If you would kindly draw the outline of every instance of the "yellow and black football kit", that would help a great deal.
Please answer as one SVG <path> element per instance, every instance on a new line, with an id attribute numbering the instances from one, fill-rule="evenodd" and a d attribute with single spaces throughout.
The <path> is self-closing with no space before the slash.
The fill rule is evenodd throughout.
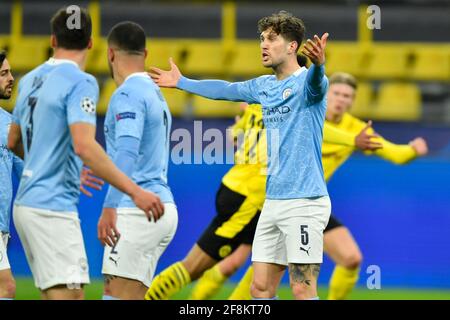
<path id="1" fill-rule="evenodd" d="M 249 105 L 242 117 L 231 129 L 233 138 L 237 140 L 238 148 L 234 156 L 235 164 L 223 178 L 216 196 L 216 216 L 201 236 L 197 243 L 201 249 L 216 260 L 220 260 L 231 254 L 240 244 L 252 244 L 257 222 L 265 197 L 266 148 L 266 134 L 265 136 L 261 109 L 259 105 Z"/>

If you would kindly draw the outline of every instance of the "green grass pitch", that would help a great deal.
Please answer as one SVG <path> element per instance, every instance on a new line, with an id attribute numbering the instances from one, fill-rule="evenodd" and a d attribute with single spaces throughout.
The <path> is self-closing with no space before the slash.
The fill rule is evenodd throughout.
<path id="1" fill-rule="evenodd" d="M 404 289 L 383 288 L 379 290 L 370 290 L 363 288 L 355 288 L 349 298 L 359 300 L 450 300 L 450 290 L 434 290 Z M 40 295 L 38 290 L 34 286 L 32 278 L 16 278 L 17 288 L 16 300 L 29 300 L 40 299 Z M 86 286 L 85 291 L 85 295 L 86 299 L 91 300 L 101 299 L 103 282 L 100 280 L 93 280 L 90 285 Z M 226 300 L 234 287 L 232 283 L 226 284 L 214 299 Z M 293 299 L 288 286 L 282 286 L 279 290 L 278 295 L 281 300 Z M 192 287 L 190 285 L 172 298 L 182 300 L 187 298 Z M 321 299 L 326 299 L 327 291 L 326 286 L 319 288 L 319 295 Z"/>

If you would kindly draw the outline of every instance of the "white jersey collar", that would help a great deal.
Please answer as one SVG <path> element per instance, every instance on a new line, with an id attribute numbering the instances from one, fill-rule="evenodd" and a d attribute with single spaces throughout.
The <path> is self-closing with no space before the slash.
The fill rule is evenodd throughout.
<path id="1" fill-rule="evenodd" d="M 55 65 L 59 65 L 65 63 L 69 63 L 74 65 L 78 68 L 79 68 L 78 64 L 75 61 L 67 59 L 56 59 L 51 57 L 47 62 L 49 64 L 54 66 Z"/>
<path id="2" fill-rule="evenodd" d="M 293 73 L 293 75 L 297 77 L 298 76 L 302 73 L 307 70 L 306 67 L 302 67 L 300 68 Z"/>
<path id="3" fill-rule="evenodd" d="M 136 72 L 131 74 L 123 81 L 125 82 L 130 79 L 134 77 L 138 77 L 149 78 L 149 74 L 148 76 L 147 72 Z"/>

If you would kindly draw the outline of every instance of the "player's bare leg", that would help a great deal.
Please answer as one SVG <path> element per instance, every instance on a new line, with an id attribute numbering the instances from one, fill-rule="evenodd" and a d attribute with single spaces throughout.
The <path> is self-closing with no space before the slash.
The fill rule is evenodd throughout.
<path id="1" fill-rule="evenodd" d="M 351 291 L 358 280 L 360 267 L 362 260 L 362 254 L 356 242 L 349 231 L 346 227 L 340 226 L 324 233 L 324 251 L 336 264 L 336 266 L 330 281 L 330 289 L 328 299 L 345 299 Z"/>
<path id="2" fill-rule="evenodd" d="M 173 264 L 164 270 L 154 278 L 150 287 L 145 295 L 145 300 L 161 300 L 168 299 L 191 282 L 199 278 L 207 270 L 218 262 L 212 258 L 196 244 L 194 246 L 185 258 L 181 261 Z"/>
<path id="3" fill-rule="evenodd" d="M 104 295 L 107 296 L 113 297 L 120 300 L 143 300 L 146 292 L 148 288 L 141 282 L 137 280 L 130 279 L 114 276 L 109 275 L 105 275 L 104 288 Z"/>
<path id="4" fill-rule="evenodd" d="M 327 255 L 337 264 L 345 267 L 351 269 L 355 269 L 359 267 L 362 261 L 362 255 L 360 250 L 356 242 L 352 236 L 348 228 L 342 226 L 331 230 L 324 233 L 324 250 Z"/>
<path id="5" fill-rule="evenodd" d="M 227 257 L 218 264 L 220 272 L 226 277 L 230 277 L 241 267 L 245 264 L 251 252 L 251 245 L 247 244 L 242 244 L 229 256 Z"/>
<path id="6" fill-rule="evenodd" d="M 251 294 L 254 299 L 275 299 L 278 286 L 284 273 L 286 266 L 277 264 L 257 262 L 253 262 L 254 274 L 253 280 L 251 288 Z"/>
<path id="7" fill-rule="evenodd" d="M 191 293 L 189 299 L 196 300 L 204 300 L 209 299 L 217 293 L 228 278 L 236 272 L 247 260 L 251 252 L 251 245 L 247 244 L 241 244 L 234 252 L 205 272 L 197 282 Z"/>
<path id="8" fill-rule="evenodd" d="M 83 300 L 84 298 L 84 292 L 82 286 L 79 286 L 79 288 L 68 288 L 67 285 L 60 285 L 41 291 L 41 296 L 43 300 Z"/>
<path id="9" fill-rule="evenodd" d="M 196 280 L 203 275 L 204 272 L 216 264 L 218 262 L 212 258 L 205 252 L 196 244 L 195 244 L 187 255 L 182 262 L 182 263 L 188 272 L 190 276 L 192 281 Z"/>
<path id="10" fill-rule="evenodd" d="M 6 269 L 4 270 L 0 270 L 0 299 L 13 299 L 15 298 L 16 288 L 16 284 L 10 269 Z"/>
<path id="11" fill-rule="evenodd" d="M 289 270 L 290 284 L 294 298 L 297 300 L 303 300 L 314 299 L 318 298 L 317 289 L 317 282 L 320 270 L 320 264 L 289 264 Z"/>

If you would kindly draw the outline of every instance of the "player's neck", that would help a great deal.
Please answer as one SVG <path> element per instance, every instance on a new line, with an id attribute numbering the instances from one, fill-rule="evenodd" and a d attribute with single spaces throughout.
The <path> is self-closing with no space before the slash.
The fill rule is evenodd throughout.
<path id="1" fill-rule="evenodd" d="M 120 86 L 131 74 L 145 72 L 145 63 L 143 62 L 141 63 L 124 63 L 118 66 L 117 70 L 114 75 L 114 82 L 115 80 L 117 86 Z"/>
<path id="2" fill-rule="evenodd" d="M 60 48 L 55 48 L 53 58 L 56 59 L 61 59 L 74 61 L 79 67 L 82 70 L 86 69 L 85 68 L 86 62 L 87 53 L 86 55 L 86 50 L 68 50 Z"/>
<path id="3" fill-rule="evenodd" d="M 326 115 L 326 120 L 332 123 L 338 124 L 342 121 L 343 115 L 338 114 L 334 114 L 328 113 Z"/>
<path id="4" fill-rule="evenodd" d="M 135 57 L 123 56 L 118 59 L 114 68 L 114 81 L 119 87 L 131 74 L 141 72 L 145 72 L 145 60 L 140 57 Z"/>
<path id="5" fill-rule="evenodd" d="M 274 67 L 274 70 L 277 80 L 282 80 L 290 76 L 297 71 L 300 67 L 296 60 L 294 60 L 290 59 Z"/>

